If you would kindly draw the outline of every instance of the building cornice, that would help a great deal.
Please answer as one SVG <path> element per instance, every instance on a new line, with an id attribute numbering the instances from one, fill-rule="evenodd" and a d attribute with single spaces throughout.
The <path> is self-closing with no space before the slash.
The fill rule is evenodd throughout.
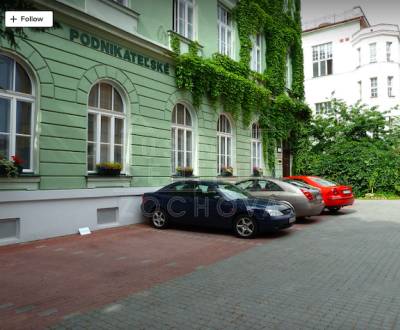
<path id="1" fill-rule="evenodd" d="M 138 34 L 132 33 L 122 30 L 115 26 L 94 17 L 80 10 L 56 1 L 38 0 L 34 0 L 38 7 L 49 10 L 53 10 L 55 13 L 55 20 L 58 16 L 61 21 L 73 22 L 78 26 L 87 26 L 95 30 L 97 34 L 102 33 L 108 34 L 139 47 L 150 52 L 155 55 L 161 56 L 172 61 L 173 52 L 166 46 L 160 43 L 156 42 Z"/>
<path id="2" fill-rule="evenodd" d="M 361 41 L 367 39 L 374 37 L 381 36 L 388 36 L 397 37 L 400 41 L 400 31 L 398 26 L 397 25 L 385 24 L 380 24 L 373 26 L 360 30 L 353 34 L 352 39 L 352 44 L 355 45 Z M 393 28 L 397 26 L 397 29 Z"/>

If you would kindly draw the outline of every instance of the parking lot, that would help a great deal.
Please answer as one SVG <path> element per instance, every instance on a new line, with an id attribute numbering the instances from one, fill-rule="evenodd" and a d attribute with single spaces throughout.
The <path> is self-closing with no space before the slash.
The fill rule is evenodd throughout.
<path id="1" fill-rule="evenodd" d="M 399 313 L 400 309 L 400 201 L 357 201 L 353 207 L 347 208 L 336 215 L 324 214 L 311 220 L 302 221 L 290 229 L 278 234 L 265 234 L 253 240 L 238 239 L 226 232 L 175 228 L 160 232 L 144 224 L 101 231 L 87 237 L 65 237 L 16 246 L 0 248 L 1 275 L 0 280 L 0 329 L 53 327 L 57 328 L 126 329 L 292 329 L 300 328 L 383 329 L 400 329 Z"/>

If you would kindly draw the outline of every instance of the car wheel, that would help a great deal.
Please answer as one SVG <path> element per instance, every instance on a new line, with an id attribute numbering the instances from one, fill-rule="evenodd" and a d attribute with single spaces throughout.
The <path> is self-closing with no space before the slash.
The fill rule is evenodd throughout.
<path id="1" fill-rule="evenodd" d="M 255 236 L 257 234 L 258 228 L 256 221 L 252 218 L 246 215 L 241 215 L 235 220 L 234 227 L 235 234 L 239 237 L 244 238 L 251 238 Z"/>
<path id="2" fill-rule="evenodd" d="M 340 209 L 340 207 L 329 207 L 328 210 L 332 213 L 337 213 Z"/>
<path id="3" fill-rule="evenodd" d="M 151 218 L 153 226 L 158 229 L 163 229 L 167 227 L 168 225 L 168 220 L 165 211 L 161 210 L 155 210 L 152 215 L 152 218 Z"/>

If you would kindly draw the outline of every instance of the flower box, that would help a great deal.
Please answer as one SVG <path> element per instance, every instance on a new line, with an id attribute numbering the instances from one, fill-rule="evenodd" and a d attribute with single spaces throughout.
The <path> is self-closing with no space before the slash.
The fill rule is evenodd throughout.
<path id="1" fill-rule="evenodd" d="M 100 163 L 96 164 L 96 171 L 98 175 L 103 176 L 119 176 L 121 172 L 122 168 L 121 164 L 120 163 L 104 162 L 105 163 Z"/>

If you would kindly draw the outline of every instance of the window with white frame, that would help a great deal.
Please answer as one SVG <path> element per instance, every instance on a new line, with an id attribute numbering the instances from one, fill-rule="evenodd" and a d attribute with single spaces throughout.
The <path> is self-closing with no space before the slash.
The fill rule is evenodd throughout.
<path id="1" fill-rule="evenodd" d="M 375 63 L 377 60 L 377 47 L 376 43 L 371 43 L 370 45 L 369 43 L 370 57 L 370 63 Z"/>
<path id="2" fill-rule="evenodd" d="M 312 47 L 313 65 L 313 77 L 317 77 L 321 76 L 330 75 L 333 73 L 333 64 L 332 47 L 332 43 L 324 43 L 326 44 L 317 45 Z"/>
<path id="3" fill-rule="evenodd" d="M 292 63 L 291 54 L 290 50 L 287 51 L 286 60 L 286 72 L 285 79 L 286 87 L 289 91 L 292 87 L 293 76 L 293 72 Z"/>
<path id="4" fill-rule="evenodd" d="M 183 168 L 186 167 L 193 167 L 193 152 L 194 148 L 193 127 L 193 123 L 191 115 L 189 110 L 184 104 L 179 103 L 175 105 L 172 113 L 171 146 L 172 173 L 177 173 L 176 169 L 179 167 Z"/>
<path id="5" fill-rule="evenodd" d="M 253 45 L 251 53 L 251 70 L 261 73 L 261 36 L 262 35 L 258 34 L 252 37 L 252 43 Z"/>
<path id="6" fill-rule="evenodd" d="M 24 172 L 33 171 L 33 145 L 35 116 L 34 115 L 34 104 L 35 100 L 33 86 L 30 78 L 27 72 L 22 65 L 10 57 L 0 54 L 0 156 L 9 159 L 16 155 L 22 162 Z"/>
<path id="7" fill-rule="evenodd" d="M 391 62 L 392 61 L 391 56 L 391 50 L 392 42 L 386 42 L 386 56 L 387 62 Z"/>
<path id="8" fill-rule="evenodd" d="M 251 161 L 252 169 L 257 168 L 262 168 L 262 143 L 261 130 L 258 124 L 259 123 L 253 123 L 252 125 L 252 129 L 251 150 Z"/>
<path id="9" fill-rule="evenodd" d="M 221 114 L 218 121 L 217 126 L 217 150 L 218 154 L 217 165 L 218 172 L 221 173 L 223 168 L 226 167 L 232 166 L 232 141 L 233 137 L 232 132 L 232 127 L 230 121 L 226 115 Z"/>
<path id="10" fill-rule="evenodd" d="M 234 37 L 233 32 L 233 28 L 232 15 L 225 7 L 218 3 L 218 49 L 220 54 L 226 55 L 232 58 L 234 57 L 234 53 L 233 40 Z"/>
<path id="11" fill-rule="evenodd" d="M 378 97 L 378 81 L 377 77 L 372 77 L 374 78 L 370 78 L 371 95 L 371 99 L 372 98 Z"/>
<path id="12" fill-rule="evenodd" d="M 362 81 L 358 81 L 358 86 L 359 96 L 359 100 L 362 100 Z"/>
<path id="13" fill-rule="evenodd" d="M 393 85 L 392 87 L 393 80 L 393 76 L 388 76 L 387 79 L 387 85 L 388 97 L 394 97 L 393 92 Z"/>
<path id="14" fill-rule="evenodd" d="M 317 115 L 330 114 L 332 111 L 332 106 L 331 102 L 327 101 L 328 102 L 324 102 L 316 103 L 315 106 L 315 110 Z"/>
<path id="15" fill-rule="evenodd" d="M 194 0 L 174 0 L 174 31 L 183 36 L 189 39 L 194 40 Z"/>
<path id="16" fill-rule="evenodd" d="M 124 157 L 125 141 L 126 113 L 124 103 L 120 93 L 113 85 L 107 82 L 100 82 L 93 86 L 89 94 L 88 111 L 88 128 L 87 151 L 87 165 L 88 172 L 94 172 L 96 168 L 96 163 L 107 162 L 117 162 L 121 164 L 124 172 L 124 165 L 125 161 Z"/>

